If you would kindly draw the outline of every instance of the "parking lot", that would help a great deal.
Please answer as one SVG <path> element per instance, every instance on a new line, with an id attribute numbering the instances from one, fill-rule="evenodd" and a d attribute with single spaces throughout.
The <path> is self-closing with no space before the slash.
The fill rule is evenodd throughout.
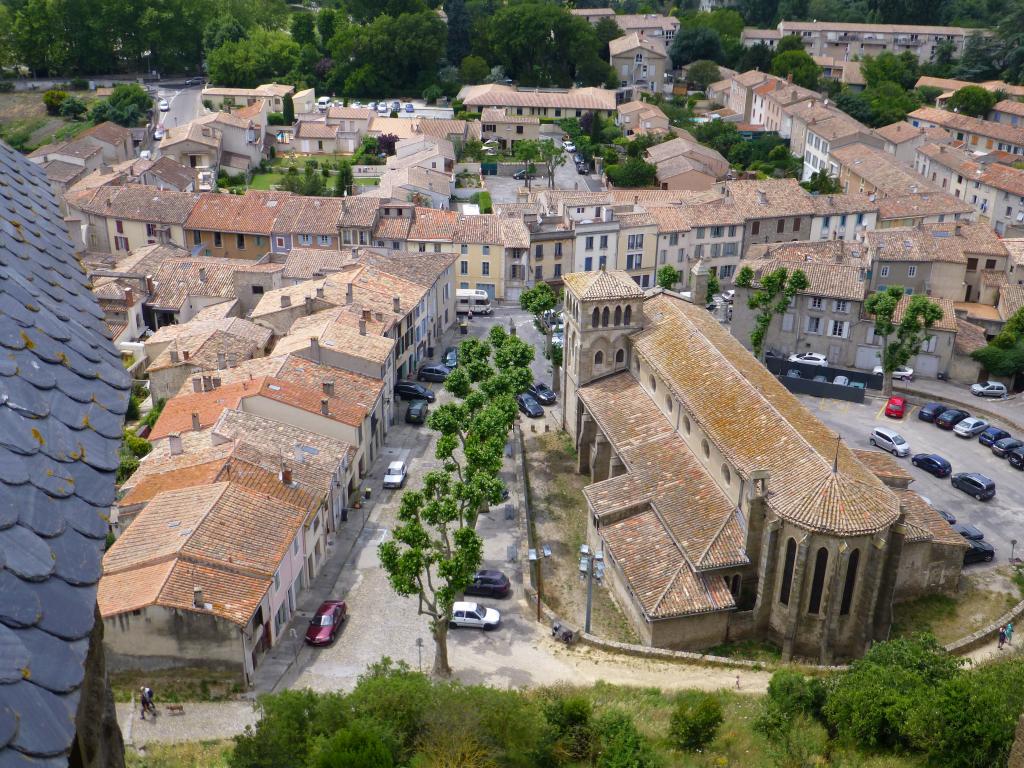
<path id="1" fill-rule="evenodd" d="M 555 189 L 594 191 L 602 189 L 601 181 L 594 174 L 582 175 L 578 173 L 570 155 L 566 154 L 566 163 L 555 170 Z M 525 181 L 516 180 L 510 176 L 486 176 L 484 179 L 485 187 L 490 194 L 493 203 L 515 203 L 518 192 L 526 190 Z M 532 188 L 539 190 L 546 189 L 547 179 L 542 167 L 538 164 L 536 178 L 532 180 Z"/>
<path id="2" fill-rule="evenodd" d="M 909 407 L 902 421 L 884 416 L 885 399 L 869 398 L 863 405 L 800 395 L 800 399 L 824 422 L 839 433 L 851 448 L 870 449 L 869 434 L 875 426 L 885 426 L 898 432 L 910 443 L 911 455 L 897 461 L 904 462 L 908 471 L 914 478 L 910 488 L 925 497 L 937 508 L 953 514 L 958 521 L 973 524 L 984 532 L 985 539 L 996 548 L 996 562 L 1006 562 L 1011 554 L 1011 540 L 1019 541 L 1018 550 L 1024 546 L 1024 473 L 1013 468 L 1005 460 L 995 456 L 989 447 L 981 445 L 976 438 L 963 439 L 918 418 L 918 406 Z M 996 482 L 996 496 L 988 501 L 979 501 L 952 487 L 949 478 L 940 479 L 910 464 L 910 457 L 918 453 L 936 453 L 951 462 L 953 472 L 979 472 Z M 992 426 L 1003 426 L 996 421 Z"/>

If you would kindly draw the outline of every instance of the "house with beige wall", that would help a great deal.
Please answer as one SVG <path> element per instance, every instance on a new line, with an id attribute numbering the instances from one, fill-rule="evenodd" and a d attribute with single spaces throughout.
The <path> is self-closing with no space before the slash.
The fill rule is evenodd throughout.
<path id="1" fill-rule="evenodd" d="M 122 186 L 105 186 L 68 195 L 66 199 L 68 210 L 66 219 L 72 240 L 78 249 L 107 253 L 124 254 L 150 244 L 172 244 L 185 247 L 184 224 L 199 198 L 197 194 L 176 192 L 133 184 Z"/>
<path id="2" fill-rule="evenodd" d="M 466 108 L 482 112 L 486 108 L 506 109 L 508 114 L 558 118 L 580 117 L 590 112 L 606 118 L 614 116 L 616 108 L 616 95 L 614 91 L 594 87 L 559 89 L 520 88 L 496 83 L 479 85 L 466 85 L 460 91 L 458 96 Z"/>
<path id="3" fill-rule="evenodd" d="M 244 195 L 209 193 L 202 194 L 185 222 L 185 228 L 188 247 L 198 250 L 201 255 L 250 260 L 261 259 L 271 250 L 270 240 L 276 219 L 287 200 L 291 197 L 290 193 L 247 190 Z"/>
<path id="4" fill-rule="evenodd" d="M 625 136 L 637 136 L 662 133 L 667 133 L 670 128 L 669 119 L 657 105 L 642 101 L 629 101 L 618 106 L 616 122 Z"/>
<path id="5" fill-rule="evenodd" d="M 619 79 L 618 97 L 625 102 L 639 97 L 640 93 L 665 94 L 667 85 L 670 93 L 671 83 L 666 83 L 665 75 L 671 68 L 665 43 L 663 39 L 647 37 L 637 32 L 631 32 L 609 42 L 610 64 Z"/>
<path id="6" fill-rule="evenodd" d="M 238 107 L 250 106 L 258 101 L 263 100 L 267 101 L 270 111 L 277 112 L 283 112 L 283 104 L 284 96 L 295 94 L 294 86 L 274 83 L 260 85 L 255 88 L 232 88 L 217 86 L 208 86 L 203 89 L 201 96 L 204 103 L 209 102 L 215 110 L 230 111 Z"/>
<path id="7" fill-rule="evenodd" d="M 538 117 L 526 115 L 515 115 L 509 114 L 507 109 L 501 108 L 485 108 L 481 115 L 481 138 L 485 141 L 496 140 L 503 149 L 512 150 L 517 142 L 525 140 L 540 140 L 540 122 Z"/>

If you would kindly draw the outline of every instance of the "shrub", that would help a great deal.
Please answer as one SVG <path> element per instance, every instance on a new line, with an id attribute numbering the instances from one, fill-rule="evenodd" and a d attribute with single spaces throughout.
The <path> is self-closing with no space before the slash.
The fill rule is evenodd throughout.
<path id="1" fill-rule="evenodd" d="M 391 768 L 394 764 L 394 739 L 388 731 L 378 723 L 370 720 L 357 720 L 316 742 L 310 751 L 310 757 L 307 764 L 312 768 Z"/>
<path id="2" fill-rule="evenodd" d="M 60 111 L 60 107 L 68 96 L 67 91 L 51 89 L 47 91 L 43 94 L 43 100 L 47 113 L 51 115 L 58 115 Z"/>
<path id="3" fill-rule="evenodd" d="M 438 85 L 430 85 L 422 93 L 423 99 L 430 105 L 443 96 L 443 91 Z"/>
<path id="4" fill-rule="evenodd" d="M 11 81 L 0 81 L 0 92 L 5 93 L 9 93 L 15 91 L 15 84 Z"/>
<path id="5" fill-rule="evenodd" d="M 88 90 L 89 86 L 89 82 L 87 79 L 78 77 L 79 78 L 72 78 L 68 84 L 70 89 L 78 91 L 84 90 Z"/>
<path id="6" fill-rule="evenodd" d="M 613 710 L 603 715 L 597 722 L 595 730 L 601 734 L 600 751 L 596 762 L 597 768 L 654 768 L 657 764 L 654 753 L 646 740 L 638 731 L 631 717 L 624 712 Z"/>
<path id="7" fill-rule="evenodd" d="M 669 735 L 671 741 L 677 749 L 692 751 L 700 750 L 713 741 L 724 719 L 722 707 L 717 698 L 708 694 L 685 694 L 679 696 L 671 716 Z"/>
<path id="8" fill-rule="evenodd" d="M 68 96 L 63 102 L 59 109 L 59 114 L 66 119 L 73 120 L 77 120 L 83 117 L 87 110 L 86 104 L 80 98 L 73 96 Z"/>
<path id="9" fill-rule="evenodd" d="M 136 435 L 132 430 L 125 430 L 123 436 L 124 446 L 131 454 L 137 458 L 141 458 L 151 452 L 152 446 L 149 441 Z"/>
<path id="10" fill-rule="evenodd" d="M 280 112 L 269 112 L 267 118 L 269 125 L 287 125 L 284 114 Z"/>
<path id="11" fill-rule="evenodd" d="M 592 720 L 592 707 L 589 700 L 579 695 L 569 695 L 555 698 L 546 703 L 543 708 L 545 719 L 552 728 L 554 737 L 553 758 L 558 762 L 581 761 L 589 761 L 593 753 L 595 736 Z"/>
<path id="12" fill-rule="evenodd" d="M 125 419 L 128 421 L 133 421 L 138 420 L 140 416 L 140 412 L 139 408 L 140 404 L 133 392 L 129 398 L 128 406 L 125 415 Z"/>

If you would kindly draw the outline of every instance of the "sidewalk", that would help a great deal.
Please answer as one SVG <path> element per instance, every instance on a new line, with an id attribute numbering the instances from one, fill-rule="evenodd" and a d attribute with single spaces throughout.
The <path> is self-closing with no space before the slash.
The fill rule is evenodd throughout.
<path id="1" fill-rule="evenodd" d="M 1002 420 L 1017 431 L 1024 432 L 1024 394 L 1015 394 L 1003 399 L 974 397 L 970 392 L 969 387 L 931 379 L 916 379 L 909 383 L 894 381 L 894 393 L 903 394 L 919 398 L 923 401 L 938 401 L 959 406 L 972 413 Z"/>

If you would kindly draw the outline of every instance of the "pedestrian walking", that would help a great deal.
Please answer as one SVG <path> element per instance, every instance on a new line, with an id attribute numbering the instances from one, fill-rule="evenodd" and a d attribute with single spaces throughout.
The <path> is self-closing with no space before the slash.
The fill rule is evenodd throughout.
<path id="1" fill-rule="evenodd" d="M 1012 622 L 1009 622 L 1006 626 L 1005 632 L 1006 636 L 1006 642 L 1012 646 L 1012 639 L 1014 628 Z"/>
<path id="2" fill-rule="evenodd" d="M 146 719 L 146 712 L 148 711 L 152 714 L 154 721 L 156 718 L 156 709 L 153 700 L 154 695 L 152 689 L 146 686 L 142 686 L 140 690 L 141 716 L 142 721 Z"/>
<path id="3" fill-rule="evenodd" d="M 1006 631 L 1004 626 L 1000 626 L 998 634 L 998 650 L 1002 650 L 1003 646 L 1006 641 Z"/>

